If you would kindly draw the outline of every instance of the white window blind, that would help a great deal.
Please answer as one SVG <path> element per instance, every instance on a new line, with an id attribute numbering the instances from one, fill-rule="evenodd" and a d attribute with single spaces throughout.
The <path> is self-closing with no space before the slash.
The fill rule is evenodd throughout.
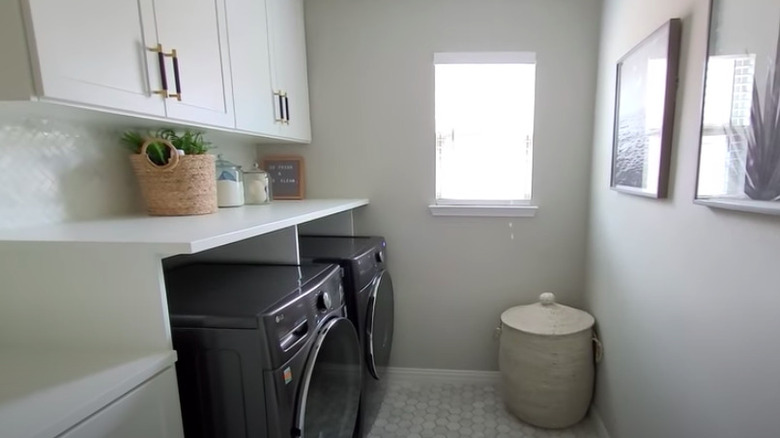
<path id="1" fill-rule="evenodd" d="M 435 102 L 436 204 L 493 205 L 528 204 L 532 197 L 533 145 L 536 68 L 535 54 L 530 52 L 500 52 L 454 53 L 434 53 L 435 77 Z"/>

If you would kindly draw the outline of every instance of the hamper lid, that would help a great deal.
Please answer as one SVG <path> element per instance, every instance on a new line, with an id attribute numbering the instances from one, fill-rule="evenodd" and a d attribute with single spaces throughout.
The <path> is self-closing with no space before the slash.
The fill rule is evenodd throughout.
<path id="1" fill-rule="evenodd" d="M 590 329 L 595 322 L 593 316 L 584 311 L 556 303 L 554 293 L 542 293 L 539 298 L 539 302 L 532 304 L 512 307 L 501 314 L 501 323 L 516 330 L 532 334 L 545 335 L 567 335 Z"/>

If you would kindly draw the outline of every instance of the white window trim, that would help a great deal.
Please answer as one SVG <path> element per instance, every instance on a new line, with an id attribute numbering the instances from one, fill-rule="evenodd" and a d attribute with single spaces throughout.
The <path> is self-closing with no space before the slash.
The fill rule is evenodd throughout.
<path id="1" fill-rule="evenodd" d="M 535 217 L 539 207 L 529 203 L 524 205 L 512 204 L 506 204 L 502 205 L 496 204 L 486 205 L 484 201 L 480 204 L 443 204 L 441 203 L 429 205 L 429 210 L 433 216 L 451 217 L 529 217 Z"/>
<path id="2" fill-rule="evenodd" d="M 536 52 L 434 52 L 434 64 L 536 64 Z"/>
<path id="3" fill-rule="evenodd" d="M 474 200 L 450 199 L 444 198 L 440 198 L 435 201 L 435 205 L 454 205 L 477 206 L 526 206 L 531 205 L 531 200 L 488 200 L 484 199 Z"/>

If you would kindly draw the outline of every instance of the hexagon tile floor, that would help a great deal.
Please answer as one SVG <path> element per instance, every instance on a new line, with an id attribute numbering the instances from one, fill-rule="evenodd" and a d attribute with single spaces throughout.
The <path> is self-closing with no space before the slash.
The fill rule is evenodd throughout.
<path id="1" fill-rule="evenodd" d="M 596 427 L 589 418 L 569 429 L 557 430 L 540 429 L 521 422 L 505 410 L 498 385 L 486 383 L 430 383 L 390 382 L 384 402 L 368 438 L 600 438 Z"/>

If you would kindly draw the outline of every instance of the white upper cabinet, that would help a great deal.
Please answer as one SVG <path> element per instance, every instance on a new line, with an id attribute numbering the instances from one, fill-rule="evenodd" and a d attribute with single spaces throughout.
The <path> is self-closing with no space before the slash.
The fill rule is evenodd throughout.
<path id="1" fill-rule="evenodd" d="M 307 142 L 311 141 L 307 76 L 303 0 L 227 0 L 227 10 L 237 129 L 292 141 Z"/>
<path id="2" fill-rule="evenodd" d="M 231 79 L 224 6 L 224 0 L 13 0 L 0 4 L 0 25 L 4 25 L 0 31 L 0 55 L 10 62 L 25 63 L 32 68 L 24 81 L 23 67 L 10 67 L 8 72 L 0 72 L 0 97 L 7 99 L 31 98 L 136 114 L 228 128 L 234 127 Z M 26 41 L 27 51 L 20 50 Z"/>
<path id="3" fill-rule="evenodd" d="M 169 118 L 227 127 L 234 127 L 231 76 L 225 16 L 225 0 L 155 0 L 155 10 L 157 34 L 163 50 L 166 54 L 164 58 L 169 92 L 172 96 L 166 99 L 167 114 Z"/>
<path id="4" fill-rule="evenodd" d="M 276 137 L 280 135 L 281 119 L 272 92 L 267 29 L 265 25 L 267 18 L 265 0 L 227 0 L 226 6 L 229 36 L 232 79 L 235 92 L 234 99 L 236 129 L 254 133 L 261 133 Z"/>
<path id="5" fill-rule="evenodd" d="M 104 0 L 29 0 L 29 7 L 31 26 L 28 33 L 33 42 L 31 60 L 37 71 L 38 95 L 42 98 L 123 110 L 158 116 L 165 116 L 165 105 L 162 98 L 151 95 L 150 88 L 160 88 L 155 55 L 147 51 L 146 46 L 156 46 L 153 0 L 116 0 L 108 2 Z"/>
<path id="6" fill-rule="evenodd" d="M 8 0 L 0 3 L 0 100 L 39 100 L 186 124 L 218 127 L 268 138 L 298 142 L 311 142 L 303 0 Z"/>
<path id="7" fill-rule="evenodd" d="M 307 142 L 311 140 L 305 34 L 303 0 L 266 0 L 267 4 L 269 44 L 273 92 L 281 94 L 282 112 L 282 121 L 281 137 Z"/>

